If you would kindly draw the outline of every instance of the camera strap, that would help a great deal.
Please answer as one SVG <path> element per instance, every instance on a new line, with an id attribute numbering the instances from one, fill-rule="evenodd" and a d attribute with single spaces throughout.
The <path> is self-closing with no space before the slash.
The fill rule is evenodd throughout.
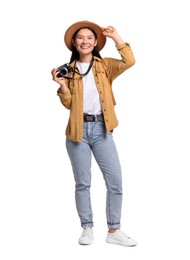
<path id="1" fill-rule="evenodd" d="M 77 74 L 82 76 L 82 77 L 87 75 L 92 67 L 94 59 L 94 58 L 93 56 L 90 62 L 89 66 L 86 72 L 82 74 L 81 74 L 75 70 L 75 66 L 74 65 L 74 70 Z M 76 66 L 76 61 L 75 64 Z"/>
<path id="2" fill-rule="evenodd" d="M 90 62 L 89 66 L 86 72 L 82 74 L 77 71 L 76 70 L 76 60 L 75 62 L 72 74 L 72 77 L 64 76 L 63 77 L 67 79 L 72 79 L 73 78 L 75 73 L 76 73 L 81 76 L 82 76 L 82 77 L 87 75 L 92 67 L 94 59 L 94 58 L 93 56 Z"/>

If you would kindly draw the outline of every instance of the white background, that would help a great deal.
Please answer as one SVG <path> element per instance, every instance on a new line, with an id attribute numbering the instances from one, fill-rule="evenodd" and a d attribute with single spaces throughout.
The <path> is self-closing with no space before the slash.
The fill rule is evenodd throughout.
<path id="1" fill-rule="evenodd" d="M 24 259 L 47 260 L 97 258 L 138 260 L 181 259 L 185 260 L 190 258 L 189 248 L 190 220 L 189 204 L 190 115 L 190 90 L 189 67 L 190 53 L 188 1 L 167 0 L 153 1 L 149 0 L 113 1 L 65 1 L 61 0 L 47 1 L 11 1 L 7 0 L 0 3 L 0 73 L 0 159 L 0 260 Z M 124 196 L 122 219 L 122 230 L 139 241 L 136 248 L 127 248 L 105 243 L 107 229 L 105 215 L 105 186 L 100 172 L 95 162 L 93 162 L 92 197 L 94 216 L 94 243 L 88 247 L 78 246 L 78 239 L 82 231 L 76 211 L 74 199 L 74 182 L 70 164 L 65 147 L 65 129 L 69 113 L 64 109 L 56 95 L 57 85 L 53 80 L 50 73 L 51 69 L 69 61 L 70 55 L 64 44 L 63 35 L 70 24 L 82 20 L 89 20 L 103 26 L 112 25 L 116 28 L 124 40 L 130 42 L 136 59 L 136 65 L 115 80 L 113 87 L 117 103 L 116 110 L 120 126 L 113 132 L 122 163 Z M 114 44 L 109 38 L 105 47 L 100 54 L 104 56 L 118 57 Z"/>

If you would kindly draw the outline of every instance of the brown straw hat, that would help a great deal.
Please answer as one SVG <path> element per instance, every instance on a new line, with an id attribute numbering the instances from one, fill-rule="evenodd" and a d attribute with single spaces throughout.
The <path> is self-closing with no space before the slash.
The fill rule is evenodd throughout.
<path id="1" fill-rule="evenodd" d="M 72 50 L 72 39 L 75 32 L 81 28 L 87 27 L 90 28 L 96 32 L 97 36 L 97 45 L 99 49 L 99 51 L 103 48 L 106 42 L 106 37 L 103 35 L 101 27 L 94 23 L 84 20 L 85 21 L 80 21 L 73 24 L 66 30 L 64 38 L 65 43 L 67 47 L 71 52 Z"/>

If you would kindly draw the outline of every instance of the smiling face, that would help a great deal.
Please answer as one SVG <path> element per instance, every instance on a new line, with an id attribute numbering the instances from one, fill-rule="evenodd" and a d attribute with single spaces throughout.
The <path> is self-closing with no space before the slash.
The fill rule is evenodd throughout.
<path id="1" fill-rule="evenodd" d="M 90 29 L 86 28 L 81 28 L 77 33 L 75 37 L 72 41 L 73 44 L 76 48 L 80 55 L 81 56 L 79 57 L 88 55 L 87 56 L 91 55 L 92 52 L 94 48 L 97 44 L 97 40 L 94 34 Z"/>

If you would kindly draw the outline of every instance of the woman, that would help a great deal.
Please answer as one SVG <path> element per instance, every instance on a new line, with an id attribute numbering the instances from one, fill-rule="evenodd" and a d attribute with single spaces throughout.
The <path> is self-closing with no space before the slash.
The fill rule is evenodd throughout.
<path id="1" fill-rule="evenodd" d="M 64 107 L 70 110 L 70 114 L 66 131 L 66 147 L 72 166 L 75 182 L 75 197 L 77 210 L 83 230 L 82 234 L 79 239 L 79 244 L 84 245 L 92 244 L 93 238 L 93 214 L 91 206 L 90 190 L 91 184 L 91 156 L 93 155 L 101 170 L 105 183 L 107 191 L 106 202 L 106 213 L 108 230 L 106 242 L 126 246 L 135 246 L 137 242 L 123 233 L 120 229 L 122 198 L 122 176 L 120 163 L 116 147 L 113 138 L 113 129 L 117 127 L 118 123 L 114 108 L 115 102 L 111 87 L 112 81 L 127 69 L 134 65 L 135 61 L 132 51 L 129 44 L 124 42 L 114 27 L 110 26 L 103 28 L 94 23 L 87 21 L 81 21 L 71 25 L 66 31 L 64 39 L 67 47 L 72 53 L 71 55 L 70 64 L 65 64 L 62 68 L 54 69 L 52 71 L 53 80 L 60 84 L 57 93 Z M 99 52 L 104 46 L 106 42 L 106 37 L 110 37 L 114 41 L 116 48 L 122 59 L 102 58 Z"/>

